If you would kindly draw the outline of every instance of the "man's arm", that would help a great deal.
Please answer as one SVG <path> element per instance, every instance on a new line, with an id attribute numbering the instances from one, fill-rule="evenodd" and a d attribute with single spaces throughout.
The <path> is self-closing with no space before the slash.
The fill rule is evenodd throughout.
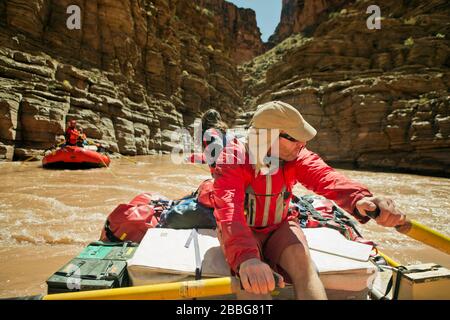
<path id="1" fill-rule="evenodd" d="M 240 264 L 246 260 L 254 258 L 260 259 L 259 251 L 256 242 L 251 231 L 246 222 L 244 211 L 245 185 L 244 175 L 242 168 L 243 165 L 233 164 L 222 164 L 218 163 L 215 171 L 214 192 L 215 209 L 214 212 L 221 235 L 224 252 L 228 262 L 233 270 L 237 273 Z"/>
<path id="2" fill-rule="evenodd" d="M 316 154 L 304 148 L 300 152 L 295 165 L 296 175 L 297 181 L 310 190 L 327 198 L 336 202 L 336 204 L 354 216 L 360 223 L 365 223 L 371 219 L 360 214 L 355 210 L 357 202 L 363 198 L 372 196 L 371 192 L 363 185 L 357 183 L 349 179 L 336 171 L 328 165 Z"/>

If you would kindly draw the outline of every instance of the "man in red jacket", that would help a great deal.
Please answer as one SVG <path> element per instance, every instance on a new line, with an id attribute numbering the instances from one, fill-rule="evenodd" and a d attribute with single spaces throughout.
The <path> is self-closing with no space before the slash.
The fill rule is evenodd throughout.
<path id="1" fill-rule="evenodd" d="M 67 128 L 65 133 L 66 145 L 76 146 L 80 134 L 76 127 L 76 120 L 71 120 L 70 119 L 68 128 Z"/>
<path id="2" fill-rule="evenodd" d="M 218 227 L 218 236 L 227 261 L 234 272 L 239 275 L 245 291 L 239 294 L 239 298 L 270 298 L 269 292 L 274 290 L 275 282 L 272 270 L 277 271 L 293 283 L 297 299 L 326 299 L 326 293 L 311 259 L 307 243 L 299 224 L 287 213 L 294 185 L 300 183 L 307 188 L 335 202 L 362 223 L 368 222 L 369 218 L 365 212 L 374 210 L 378 207 L 382 212 L 376 220 L 378 224 L 389 227 L 399 225 L 406 218 L 395 206 L 392 200 L 381 197 L 374 197 L 366 187 L 347 178 L 330 167 L 317 155 L 306 148 L 304 144 L 316 135 L 316 130 L 304 120 L 300 113 L 293 107 L 283 102 L 273 101 L 260 106 L 253 116 L 248 142 L 244 144 L 235 139 L 230 140 L 216 162 L 214 188 L 215 215 Z M 285 286 L 282 278 L 279 285 Z M 258 154 L 265 156 L 261 160 Z"/>

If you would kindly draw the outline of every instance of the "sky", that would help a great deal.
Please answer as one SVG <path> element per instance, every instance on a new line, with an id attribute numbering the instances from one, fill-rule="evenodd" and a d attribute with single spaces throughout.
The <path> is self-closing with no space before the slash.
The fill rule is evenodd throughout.
<path id="1" fill-rule="evenodd" d="M 256 13 L 258 27 L 260 28 L 262 35 L 262 39 L 265 43 L 268 39 L 274 32 L 280 20 L 282 5 L 282 0 L 227 0 L 227 2 L 233 3 L 239 7 L 245 8 L 249 8 L 253 9 Z"/>

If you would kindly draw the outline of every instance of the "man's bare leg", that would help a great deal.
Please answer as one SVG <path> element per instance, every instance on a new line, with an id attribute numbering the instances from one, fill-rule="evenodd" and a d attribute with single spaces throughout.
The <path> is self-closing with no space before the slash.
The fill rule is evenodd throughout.
<path id="1" fill-rule="evenodd" d="M 300 244 L 289 245 L 282 253 L 279 264 L 289 275 L 292 279 L 297 300 L 326 300 L 327 298 L 325 290 L 312 261 L 310 256 L 309 249 Z"/>

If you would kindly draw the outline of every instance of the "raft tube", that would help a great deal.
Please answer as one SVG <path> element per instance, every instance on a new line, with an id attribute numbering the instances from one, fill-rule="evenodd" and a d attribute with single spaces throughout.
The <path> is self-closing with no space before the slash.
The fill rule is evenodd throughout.
<path id="1" fill-rule="evenodd" d="M 51 153 L 45 156 L 42 161 L 43 168 L 64 168 L 71 169 L 92 168 L 105 167 L 109 166 L 110 162 L 110 158 L 105 154 L 100 153 L 86 148 L 74 146 L 66 146 Z"/>

